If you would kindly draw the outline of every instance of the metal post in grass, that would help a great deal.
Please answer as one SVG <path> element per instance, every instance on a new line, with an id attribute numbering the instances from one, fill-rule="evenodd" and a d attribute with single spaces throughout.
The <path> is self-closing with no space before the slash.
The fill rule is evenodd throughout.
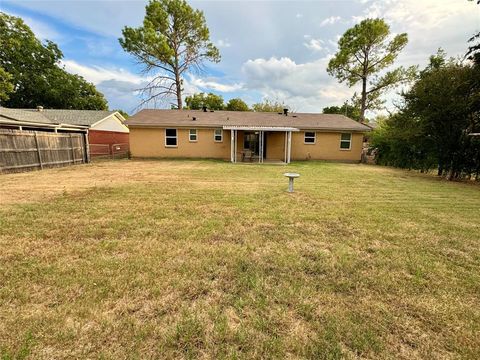
<path id="1" fill-rule="evenodd" d="M 289 193 L 293 193 L 294 191 L 294 179 L 300 177 L 300 174 L 296 173 L 284 173 L 284 176 L 289 178 L 289 184 L 288 191 Z"/>

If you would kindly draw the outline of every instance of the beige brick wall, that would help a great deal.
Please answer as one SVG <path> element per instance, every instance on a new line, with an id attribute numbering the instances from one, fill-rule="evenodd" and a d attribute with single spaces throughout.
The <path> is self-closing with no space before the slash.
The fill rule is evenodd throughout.
<path id="1" fill-rule="evenodd" d="M 165 128 L 138 128 L 132 127 L 130 131 L 130 149 L 133 157 L 173 157 L 230 159 L 230 131 L 223 130 L 223 142 L 214 142 L 214 129 L 197 129 L 198 138 L 197 142 L 189 142 L 189 129 L 177 128 L 178 140 L 177 147 L 165 147 Z M 347 150 L 340 149 L 341 133 L 327 132 L 316 132 L 316 144 L 304 144 L 304 131 L 292 133 L 292 145 L 291 160 L 306 160 L 310 159 L 360 162 L 363 139 L 363 133 L 352 133 L 351 149 Z M 267 150 L 266 159 L 271 160 L 284 160 L 285 132 L 272 132 L 267 134 Z M 243 148 L 243 131 L 238 131 L 237 148 L 238 158 L 240 161 Z"/>
<path id="2" fill-rule="evenodd" d="M 359 133 L 352 133 L 351 150 L 346 150 L 340 149 L 340 145 L 341 133 L 325 132 L 316 132 L 316 140 L 315 144 L 304 144 L 304 131 L 300 131 L 292 134 L 292 147 L 291 160 L 306 160 L 310 159 L 323 160 L 348 161 L 356 162 L 361 160 L 361 156 L 363 139 L 363 134 Z"/>
<path id="3" fill-rule="evenodd" d="M 214 142 L 214 129 L 197 129 L 197 142 L 189 142 L 189 129 L 177 128 L 177 137 L 178 135 L 177 147 L 165 147 L 165 129 L 161 128 L 130 128 L 130 150 L 133 157 L 179 157 L 202 158 L 230 159 L 230 131 L 223 131 L 223 142 Z"/>

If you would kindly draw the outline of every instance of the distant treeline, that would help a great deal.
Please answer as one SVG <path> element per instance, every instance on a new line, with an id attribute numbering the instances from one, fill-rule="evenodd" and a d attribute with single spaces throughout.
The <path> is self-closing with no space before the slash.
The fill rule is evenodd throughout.
<path id="1" fill-rule="evenodd" d="M 210 93 L 207 94 L 202 92 L 194 94 L 185 98 L 186 108 L 193 110 L 198 110 L 205 107 L 211 110 L 245 111 L 268 112 L 283 112 L 284 107 L 290 109 L 290 107 L 278 101 L 273 101 L 267 99 L 259 103 L 256 103 L 250 108 L 246 102 L 240 98 L 232 98 L 226 103 L 221 95 Z"/>

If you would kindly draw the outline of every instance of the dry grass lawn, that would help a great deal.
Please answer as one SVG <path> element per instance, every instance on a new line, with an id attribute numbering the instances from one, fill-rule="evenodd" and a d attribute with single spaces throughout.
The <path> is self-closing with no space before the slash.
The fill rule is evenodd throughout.
<path id="1" fill-rule="evenodd" d="M 234 165 L 212 161 L 129 161 L 125 160 L 36 172 L 0 176 L 0 358 L 62 359 L 79 358 L 190 358 L 211 359 L 284 358 L 335 359 L 339 358 L 470 359 L 480 358 L 480 186 L 439 181 L 432 177 L 382 167 L 314 162 L 292 164 L 287 169 L 301 173 L 294 195 L 286 193 L 285 167 L 276 165 Z"/>

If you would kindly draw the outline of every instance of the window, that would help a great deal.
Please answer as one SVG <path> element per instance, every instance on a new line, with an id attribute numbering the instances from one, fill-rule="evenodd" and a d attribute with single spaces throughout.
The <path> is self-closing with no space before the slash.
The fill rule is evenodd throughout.
<path id="1" fill-rule="evenodd" d="M 189 141 L 192 142 L 196 142 L 198 138 L 197 135 L 197 129 L 190 129 L 189 132 Z"/>
<path id="2" fill-rule="evenodd" d="M 316 133 L 314 132 L 305 132 L 304 135 L 304 143 L 307 144 L 315 144 L 316 140 Z"/>
<path id="3" fill-rule="evenodd" d="M 350 133 L 343 133 L 341 134 L 340 149 L 343 150 L 350 150 L 351 148 L 351 140 L 352 134 Z"/>
<path id="4" fill-rule="evenodd" d="M 214 132 L 214 141 L 217 142 L 222 142 L 223 140 L 223 130 L 221 129 L 215 129 Z"/>
<path id="5" fill-rule="evenodd" d="M 178 138 L 177 137 L 177 129 L 166 129 L 165 132 L 165 146 L 168 147 L 176 147 Z"/>

